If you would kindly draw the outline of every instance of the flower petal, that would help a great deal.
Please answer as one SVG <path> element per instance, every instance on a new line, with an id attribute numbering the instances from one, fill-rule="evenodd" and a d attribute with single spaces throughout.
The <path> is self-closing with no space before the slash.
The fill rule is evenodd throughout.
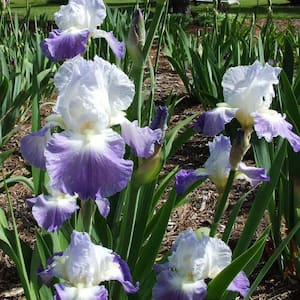
<path id="1" fill-rule="evenodd" d="M 182 169 L 177 173 L 175 177 L 176 181 L 176 193 L 179 195 L 181 195 L 185 193 L 188 188 L 198 180 L 209 176 L 209 173 L 204 173 L 200 175 L 197 171 L 193 170 L 188 170 Z"/>
<path id="2" fill-rule="evenodd" d="M 49 126 L 45 126 L 38 131 L 27 135 L 23 137 L 22 138 L 20 142 L 20 150 L 25 160 L 26 160 L 32 165 L 43 170 L 47 169 L 46 168 L 46 161 L 44 153 L 47 142 L 50 140 L 51 136 L 51 131 Z"/>
<path id="3" fill-rule="evenodd" d="M 110 211 L 110 203 L 108 199 L 97 196 L 97 198 L 95 200 L 96 204 L 100 214 L 105 218 L 107 217 Z"/>
<path id="4" fill-rule="evenodd" d="M 41 49 L 44 55 L 53 61 L 61 61 L 67 59 L 72 58 L 81 53 L 85 52 L 87 46 L 86 45 L 89 35 L 90 31 L 86 29 L 74 32 L 63 32 L 59 30 L 54 30 L 50 33 L 48 38 L 41 42 Z"/>
<path id="5" fill-rule="evenodd" d="M 111 276 L 110 279 L 117 280 L 121 283 L 126 293 L 135 293 L 137 292 L 139 288 L 139 286 L 138 282 L 136 286 L 133 285 L 132 281 L 132 277 L 128 266 L 126 262 L 119 257 L 119 256 L 115 254 L 114 261 L 116 263 L 120 266 L 119 267 L 120 272 L 116 272 L 116 274 Z"/>
<path id="6" fill-rule="evenodd" d="M 206 285 L 203 279 L 195 282 L 182 282 L 181 278 L 177 276 L 176 272 L 166 271 L 161 271 L 157 276 L 157 281 L 153 289 L 153 300 L 164 300 L 168 299 L 177 300 L 204 300 L 206 296 L 207 292 Z"/>
<path id="7" fill-rule="evenodd" d="M 201 114 L 199 118 L 196 121 L 194 128 L 197 132 L 202 132 L 206 135 L 211 136 L 213 136 L 219 133 L 225 129 L 225 124 L 229 123 L 235 116 L 237 109 L 220 106 L 210 111 Z"/>
<path id="8" fill-rule="evenodd" d="M 123 140 L 119 135 L 110 129 L 107 129 L 101 134 L 89 137 L 75 134 L 66 131 L 59 134 L 54 134 L 48 144 L 45 152 L 47 169 L 53 186 L 60 191 L 64 193 L 71 194 L 77 193 L 80 199 L 84 200 L 91 199 L 97 199 L 100 195 L 104 198 L 112 195 L 122 190 L 127 184 L 132 174 L 133 162 L 128 160 L 123 159 L 125 147 Z"/>
<path id="9" fill-rule="evenodd" d="M 124 118 L 124 121 L 121 123 L 122 135 L 126 144 L 130 146 L 135 154 L 139 157 L 148 158 L 154 153 L 154 147 L 155 143 L 159 143 L 162 133 L 161 129 L 152 130 L 149 126 L 141 128 L 138 126 L 138 122 L 136 121 L 131 122 Z"/>
<path id="10" fill-rule="evenodd" d="M 103 286 L 94 286 L 82 288 L 69 286 L 66 284 L 62 283 L 58 283 L 54 285 L 56 293 L 54 297 L 54 300 L 75 300 L 79 299 L 92 300 L 107 300 L 108 298 L 108 293 L 105 287 Z"/>
<path id="11" fill-rule="evenodd" d="M 49 195 L 40 195 L 35 198 L 29 199 L 30 205 L 32 205 L 32 213 L 39 226 L 44 229 L 50 232 L 57 231 L 64 222 L 72 215 L 75 210 L 80 209 L 76 204 L 76 198 L 68 195 L 66 195 L 63 197 L 57 197 Z"/>
<path id="12" fill-rule="evenodd" d="M 113 32 L 107 32 L 103 30 L 96 30 L 98 31 L 93 34 L 93 38 L 96 38 L 101 37 L 105 39 L 115 55 L 118 59 L 124 57 L 125 53 L 125 44 L 124 42 L 120 42 L 113 34 Z"/>
<path id="13" fill-rule="evenodd" d="M 235 292 L 239 292 L 244 298 L 246 296 L 249 290 L 250 284 L 249 280 L 244 272 L 240 272 L 234 279 L 230 284 L 227 289 L 227 290 Z"/>
<path id="14" fill-rule="evenodd" d="M 269 143 L 272 139 L 274 137 L 280 136 L 287 139 L 295 152 L 300 151 L 300 137 L 292 132 L 292 125 L 286 121 L 284 116 L 277 112 L 272 110 L 267 111 L 269 112 L 263 113 L 257 113 L 253 114 L 254 120 L 254 128 L 257 134 L 258 138 L 264 137 Z"/>
<path id="15" fill-rule="evenodd" d="M 239 173 L 237 177 L 238 178 L 244 178 L 248 181 L 249 181 L 252 186 L 256 186 L 258 184 L 263 181 L 269 181 L 270 179 L 270 177 L 266 175 L 266 170 L 263 168 L 249 167 L 245 165 L 245 164 L 241 162 L 238 167 L 238 171 Z"/>

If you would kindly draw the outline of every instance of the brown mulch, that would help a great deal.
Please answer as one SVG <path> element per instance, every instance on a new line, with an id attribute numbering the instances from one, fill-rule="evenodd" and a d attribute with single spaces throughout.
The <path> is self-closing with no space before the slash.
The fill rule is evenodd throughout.
<path id="1" fill-rule="evenodd" d="M 208 181 L 203 184 L 189 195 L 190 202 L 175 210 L 172 214 L 161 250 L 163 252 L 167 251 L 178 234 L 188 227 L 196 229 L 202 226 L 211 226 L 217 195 L 214 185 Z M 188 98 L 182 82 L 176 73 L 172 71 L 166 59 L 161 56 L 156 79 L 155 99 L 160 105 L 168 97 L 170 92 L 183 98 L 182 102 L 177 106 L 171 120 L 171 127 L 192 114 L 202 111 L 202 106 Z M 268 273 L 255 292 L 251 299 L 258 300 L 276 299 L 280 300 L 289 299 L 300 299 L 300 282 L 293 282 L 283 278 L 279 273 L 275 265 Z M 209 154 L 208 149 L 208 138 L 196 133 L 178 152 L 175 156 L 168 161 L 165 167 L 166 172 L 178 165 L 182 168 L 196 168 L 202 166 Z M 22 239 L 31 243 L 34 241 L 34 221 L 25 200 L 31 196 L 30 190 L 20 183 L 9 188 L 10 195 L 14 207 L 19 231 Z M 14 264 L 7 256 L 0 252 L 0 299 L 24 299 L 22 290 Z M 3 150 L 14 148 L 14 153 L 4 164 L 4 174 L 13 172 L 13 176 L 29 174 L 19 151 L 19 142 L 21 137 L 30 131 L 30 124 L 26 122 Z M 238 198 L 250 189 L 249 185 L 242 181 L 238 181 L 235 185 L 230 197 L 228 209 L 222 220 L 221 232 L 225 226 L 230 210 Z M 234 229 L 233 240 L 237 240 L 242 230 L 250 208 L 254 193 L 252 193 L 246 201 L 235 225 Z M 5 194 L 0 194 L 0 207 L 4 209 L 8 216 L 8 211 Z M 266 214 L 257 236 L 268 223 L 268 218 Z M 264 262 L 262 261 L 250 279 L 254 280 Z M 288 23 L 281 21 L 279 27 L 284 28 Z M 295 20 L 294 24 L 300 29 L 300 20 Z M 271 253 L 264 253 L 265 261 Z M 156 55 L 153 50 L 152 56 Z"/>

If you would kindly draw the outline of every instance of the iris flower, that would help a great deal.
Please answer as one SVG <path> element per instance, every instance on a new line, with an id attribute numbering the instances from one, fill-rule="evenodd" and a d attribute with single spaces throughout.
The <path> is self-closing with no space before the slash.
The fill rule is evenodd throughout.
<path id="1" fill-rule="evenodd" d="M 153 289 L 153 300 L 160 300 L 170 299 L 175 300 L 191 300 L 195 299 L 200 300 L 205 299 L 207 292 L 206 280 L 215 278 L 219 273 L 231 263 L 232 257 L 232 253 L 229 247 L 220 239 L 208 237 L 203 234 L 200 240 L 190 227 L 189 228 L 178 236 L 172 249 L 172 253 L 168 258 L 168 262 L 159 265 L 155 265 L 154 269 L 157 273 L 157 281 Z M 240 272 L 228 287 L 227 290 L 240 293 L 245 298 L 249 288 L 249 281 L 244 272 Z"/>
<path id="2" fill-rule="evenodd" d="M 126 119 L 124 111 L 130 106 L 134 95 L 134 86 L 125 73 L 115 66 L 96 56 L 93 60 L 86 60 L 79 56 L 65 62 L 56 73 L 54 80 L 59 93 L 53 116 L 49 117 L 49 122 L 60 124 L 62 132 L 52 134 L 49 139 L 48 130 L 42 129 L 37 133 L 33 133 L 21 139 L 21 150 L 24 157 L 32 164 L 36 166 L 46 166 L 53 187 L 62 193 L 72 195 L 76 193 L 81 200 L 94 199 L 104 199 L 123 189 L 131 177 L 134 162 L 123 158 L 125 151 L 125 143 L 129 144 L 137 155 L 141 157 L 150 157 L 154 151 L 154 144 L 160 141 L 161 135 L 161 129 L 152 130 L 148 127 L 139 128 L 136 123 Z M 113 129 L 117 124 L 121 126 L 122 136 Z M 43 134 L 47 134 L 47 138 L 43 138 Z M 35 153 L 34 149 L 40 150 Z M 42 150 L 44 144 L 44 153 Z"/>
<path id="3" fill-rule="evenodd" d="M 45 284 L 49 285 L 53 277 L 61 278 L 63 281 L 54 285 L 56 292 L 54 299 L 67 300 L 85 299 L 86 300 L 104 300 L 108 299 L 108 293 L 105 287 L 99 284 L 106 281 L 113 280 L 119 281 L 122 285 L 126 293 L 136 293 L 138 289 L 138 285 L 134 286 L 132 282 L 132 278 L 127 263 L 109 249 L 91 242 L 89 235 L 86 233 L 73 231 L 71 238 L 71 243 L 65 251 L 55 254 L 48 260 L 46 268 L 38 273 Z"/>
<path id="4" fill-rule="evenodd" d="M 125 46 L 123 42 L 119 42 L 114 36 L 112 32 L 108 32 L 98 29 L 97 26 L 101 25 L 106 16 L 106 9 L 102 0 L 69 0 L 68 5 L 62 5 L 59 11 L 54 14 L 55 22 L 59 28 L 50 32 L 49 37 L 42 41 L 41 46 L 43 54 L 53 61 L 58 61 L 74 57 L 79 54 L 83 53 L 86 49 L 88 40 L 90 37 L 95 38 L 105 38 L 117 58 L 121 58 L 124 54 Z"/>
<path id="5" fill-rule="evenodd" d="M 202 178 L 209 178 L 216 186 L 219 192 L 224 191 L 231 168 L 230 161 L 231 145 L 230 138 L 221 135 L 216 137 L 213 141 L 209 143 L 210 156 L 204 164 L 204 168 L 200 168 L 195 170 L 181 170 L 176 175 L 176 190 L 178 194 L 183 194 L 193 183 Z M 246 166 L 244 163 L 240 162 L 237 168 L 236 178 L 243 178 L 249 181 L 251 185 L 255 186 L 262 181 L 269 181 L 269 177 L 266 175 L 266 171 L 262 168 L 250 167 Z"/>
<path id="6" fill-rule="evenodd" d="M 292 132 L 292 125 L 285 120 L 285 116 L 270 108 L 272 99 L 275 95 L 273 85 L 278 83 L 278 76 L 281 70 L 279 67 L 273 67 L 268 64 L 263 65 L 257 61 L 249 66 L 239 66 L 228 69 L 224 75 L 222 82 L 224 97 L 225 102 L 217 104 L 217 108 L 202 114 L 196 122 L 195 129 L 202 132 L 207 135 L 213 136 L 221 132 L 225 128 L 225 124 L 229 123 L 233 118 L 237 119 L 245 132 L 251 131 L 253 126 L 258 138 L 265 138 L 269 143 L 275 137 L 280 136 L 287 139 L 296 153 L 300 148 L 300 137 Z"/>

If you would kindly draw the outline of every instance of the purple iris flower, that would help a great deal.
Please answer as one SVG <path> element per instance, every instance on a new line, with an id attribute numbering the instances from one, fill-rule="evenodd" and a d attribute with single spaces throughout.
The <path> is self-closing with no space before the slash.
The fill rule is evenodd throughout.
<path id="1" fill-rule="evenodd" d="M 39 226 L 44 229 L 51 232 L 59 230 L 60 226 L 80 207 L 76 203 L 77 195 L 71 196 L 72 195 L 63 194 L 52 188 L 48 187 L 48 195 L 42 194 L 37 197 L 28 199 L 27 201 L 29 205 L 32 209 L 32 213 Z"/>
<path id="2" fill-rule="evenodd" d="M 55 133 L 44 143 L 45 147 L 43 157 L 53 187 L 63 193 L 72 195 L 76 193 L 80 199 L 85 200 L 90 199 L 97 200 L 106 198 L 125 188 L 132 174 L 133 162 L 124 159 L 125 143 L 128 143 L 136 154 L 142 157 L 150 157 L 154 152 L 154 145 L 161 137 L 161 129 L 153 130 L 148 127 L 139 128 L 135 122 L 130 122 L 126 119 L 124 111 L 130 106 L 134 95 L 134 85 L 124 73 L 114 65 L 96 56 L 93 60 L 85 60 L 80 55 L 65 62 L 56 73 L 54 80 L 59 93 L 53 116 L 48 117 L 48 121 L 57 123 L 64 131 Z M 28 137 L 21 139 L 21 149 L 24 157 L 31 163 L 43 166 L 44 162 L 33 161 L 35 143 L 40 141 L 31 137 L 35 135 L 35 132 Z M 116 125 L 121 125 L 122 136 L 111 128 Z M 108 207 L 104 206 L 105 212 Z"/>
<path id="3" fill-rule="evenodd" d="M 48 285 L 53 277 L 61 278 L 63 281 L 54 285 L 56 293 L 53 299 L 68 300 L 82 299 L 91 300 L 104 300 L 108 299 L 108 293 L 105 287 L 99 284 L 106 281 L 115 280 L 119 281 L 122 285 L 126 293 L 136 293 L 138 290 L 138 285 L 135 286 L 132 282 L 132 278 L 127 263 L 111 250 L 102 246 L 93 244 L 88 233 L 73 231 L 71 238 L 71 243 L 65 251 L 55 254 L 48 260 L 46 268 L 40 271 L 39 274 L 44 283 Z"/>
<path id="4" fill-rule="evenodd" d="M 197 121 L 195 129 L 202 132 L 207 135 L 213 136 L 221 132 L 225 128 L 225 124 L 229 123 L 233 118 L 237 119 L 245 132 L 250 132 L 254 126 L 258 138 L 264 138 L 269 142 L 275 137 L 280 136 L 287 139 L 296 153 L 300 150 L 300 137 L 292 131 L 292 125 L 285 120 L 285 116 L 270 108 L 273 98 L 275 94 L 273 85 L 278 83 L 278 76 L 281 70 L 279 67 L 273 67 L 268 64 L 263 65 L 257 61 L 249 66 L 243 66 L 233 67 L 227 70 L 223 78 L 222 83 L 225 103 L 219 103 L 216 108 L 201 115 Z"/>
<path id="5" fill-rule="evenodd" d="M 204 164 L 204 168 L 200 168 L 195 170 L 181 170 L 176 175 L 176 190 L 178 195 L 184 194 L 189 187 L 198 180 L 207 177 L 215 184 L 219 192 L 223 191 L 226 185 L 229 174 L 231 168 L 230 161 L 231 145 L 230 138 L 221 135 L 214 138 L 213 142 L 209 142 L 210 155 L 208 159 Z M 254 186 L 263 181 L 269 181 L 269 177 L 266 175 L 266 171 L 262 168 L 250 167 L 246 166 L 244 163 L 240 162 L 237 168 L 236 178 L 243 178 L 250 182 L 250 184 Z"/>
<path id="6" fill-rule="evenodd" d="M 178 236 L 172 249 L 172 253 L 168 258 L 168 262 L 159 265 L 155 265 L 154 269 L 157 273 L 157 281 L 153 289 L 153 300 L 160 300 L 170 299 L 175 300 L 200 300 L 205 299 L 207 292 L 207 286 L 205 280 L 212 279 L 216 277 L 219 273 L 231 263 L 232 257 L 232 253 L 229 247 L 220 239 L 209 237 L 203 234 L 200 240 L 190 227 L 189 228 Z M 239 292 L 244 298 L 249 290 L 249 281 L 244 272 L 240 272 L 234 279 L 227 289 L 234 292 Z"/>
<path id="7" fill-rule="evenodd" d="M 106 9 L 102 0 L 69 0 L 68 5 L 62 5 L 59 11 L 55 13 L 55 21 L 58 27 L 58 28 L 49 33 L 49 37 L 42 41 L 41 46 L 42 51 L 50 60 L 57 61 L 68 59 L 82 53 L 86 50 L 89 37 L 95 38 L 104 37 L 118 59 L 124 56 L 125 47 L 124 43 L 117 40 L 112 33 L 97 29 L 97 25 L 101 25 L 106 16 Z"/>

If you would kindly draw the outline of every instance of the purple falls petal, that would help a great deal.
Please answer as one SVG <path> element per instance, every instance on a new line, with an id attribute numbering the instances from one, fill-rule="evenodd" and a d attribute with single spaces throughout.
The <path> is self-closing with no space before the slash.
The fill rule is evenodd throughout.
<path id="1" fill-rule="evenodd" d="M 46 148 L 45 155 L 47 159 L 46 164 L 49 175 L 53 186 L 61 192 L 72 195 L 77 193 L 80 199 L 84 200 L 91 199 L 96 199 L 100 194 L 103 198 L 108 197 L 122 190 L 127 184 L 132 174 L 133 162 L 128 160 L 123 159 L 125 149 L 125 145 L 123 139 L 111 129 L 107 129 L 100 134 L 86 139 L 88 137 L 70 133 L 66 131 L 62 133 L 53 135 Z"/>
<path id="2" fill-rule="evenodd" d="M 254 121 L 254 128 L 257 134 L 258 138 L 264 137 L 268 142 L 272 141 L 272 138 L 279 136 L 287 139 L 295 152 L 300 151 L 300 137 L 292 132 L 292 125 L 286 121 L 284 116 L 277 112 L 272 110 L 267 113 L 253 113 Z"/>
<path id="3" fill-rule="evenodd" d="M 250 284 L 249 280 L 244 272 L 240 272 L 234 279 L 230 284 L 227 289 L 228 290 L 234 292 L 238 292 L 244 297 L 246 296 L 249 290 Z"/>
<path id="4" fill-rule="evenodd" d="M 74 300 L 78 299 L 91 300 L 107 300 L 108 298 L 108 293 L 105 287 L 104 286 L 100 286 L 82 287 L 83 288 L 69 286 L 63 283 L 59 283 L 54 285 L 56 293 L 54 297 L 54 300 Z"/>
<path id="5" fill-rule="evenodd" d="M 197 175 L 196 171 L 194 170 L 187 170 L 183 169 L 178 172 L 175 177 L 176 181 L 176 192 L 179 196 L 180 195 L 184 194 L 189 187 L 199 179 L 208 177 L 209 174 L 204 175 L 206 174 Z"/>
<path id="6" fill-rule="evenodd" d="M 113 261 L 119 264 L 121 275 L 113 276 L 111 276 L 111 279 L 118 280 L 122 285 L 126 293 L 135 293 L 138 291 L 139 287 L 139 283 L 136 284 L 136 286 L 133 284 L 132 275 L 131 276 L 130 270 L 126 262 L 120 258 L 116 253 Z"/>
<path id="7" fill-rule="evenodd" d="M 99 213 L 105 218 L 107 217 L 110 211 L 110 203 L 108 199 L 106 198 L 102 198 L 101 196 L 97 196 L 97 198 L 95 200 Z"/>
<path id="8" fill-rule="evenodd" d="M 125 44 L 124 42 L 120 42 L 113 34 L 113 32 L 107 32 L 103 30 L 98 30 L 96 34 L 95 33 L 94 38 L 99 37 L 101 37 L 105 39 L 113 52 L 118 59 L 124 57 L 125 53 Z"/>
<path id="9" fill-rule="evenodd" d="M 180 285 L 180 280 L 174 272 L 168 271 L 161 271 L 157 276 L 157 282 L 153 289 L 153 300 L 164 300 L 168 299 L 177 300 L 204 300 L 206 296 L 207 292 L 204 281 L 200 280 L 201 281 L 191 283 L 185 285 L 191 285 L 185 290 L 183 289 L 181 283 Z"/>
<path id="10" fill-rule="evenodd" d="M 53 272 L 53 264 L 56 256 L 62 256 L 63 254 L 63 252 L 58 252 L 54 254 L 49 258 L 48 258 L 46 263 L 46 267 L 45 269 L 41 268 L 38 269 L 37 275 L 39 275 L 43 283 L 44 284 L 48 286 L 49 286 L 52 279 L 55 276 Z"/>
<path id="11" fill-rule="evenodd" d="M 20 142 L 20 150 L 25 160 L 29 162 L 32 166 L 45 170 L 46 168 L 46 161 L 44 153 L 47 142 L 49 141 L 51 137 L 51 133 L 50 128 L 49 126 L 45 126 L 38 131 L 27 135 L 22 138 Z"/>
<path id="12" fill-rule="evenodd" d="M 53 30 L 45 40 L 41 42 L 41 49 L 44 55 L 53 61 L 60 61 L 74 57 L 81 53 L 85 52 L 87 46 L 86 45 L 89 35 L 89 30 L 82 30 L 75 33 L 67 33 L 63 31 L 57 30 Z"/>
<path id="13" fill-rule="evenodd" d="M 73 213 L 75 211 L 79 208 L 76 203 L 76 199 L 71 197 L 63 199 L 64 198 L 58 199 L 49 195 L 39 195 L 38 197 L 28 200 L 30 206 L 32 204 L 32 213 L 39 226 L 40 227 L 50 232 L 57 231 L 60 227 Z"/>
<path id="14" fill-rule="evenodd" d="M 263 168 L 249 167 L 245 165 L 245 164 L 241 162 L 238 167 L 238 172 L 242 173 L 240 177 L 244 177 L 243 175 L 245 175 L 245 178 L 248 182 L 249 181 L 252 186 L 255 186 L 263 181 L 269 181 L 270 179 L 270 177 L 266 175 L 266 170 Z"/>
<path id="15" fill-rule="evenodd" d="M 155 143 L 159 143 L 160 139 L 161 139 L 162 133 L 161 129 L 157 129 L 153 130 L 149 127 L 140 128 L 137 121 L 130 122 L 126 120 L 121 123 L 122 136 L 126 144 L 130 146 L 135 154 L 139 157 L 148 158 L 154 153 L 154 147 Z"/>
<path id="16" fill-rule="evenodd" d="M 198 132 L 202 132 L 206 135 L 211 136 L 213 136 L 219 133 L 225 129 L 225 124 L 229 123 L 235 116 L 237 109 L 230 108 L 226 107 L 218 107 L 210 111 L 208 111 L 200 115 L 196 122 L 194 126 L 194 129 Z"/>

